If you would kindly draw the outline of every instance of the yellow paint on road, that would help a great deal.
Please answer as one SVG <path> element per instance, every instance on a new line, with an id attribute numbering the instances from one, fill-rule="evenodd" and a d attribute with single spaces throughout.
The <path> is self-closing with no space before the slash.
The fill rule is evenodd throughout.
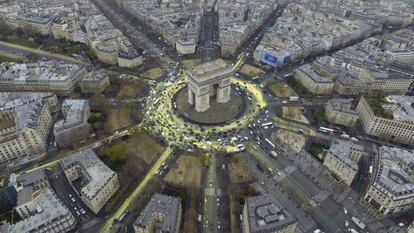
<path id="1" fill-rule="evenodd" d="M 162 163 L 166 161 L 171 153 L 173 151 L 171 147 L 167 147 L 163 154 L 161 156 L 158 160 L 148 172 L 146 175 L 135 189 L 131 194 L 122 204 L 118 210 L 109 218 L 106 221 L 100 232 L 102 233 L 106 233 L 110 232 L 113 225 L 113 221 L 119 218 L 132 203 L 134 203 L 145 188 L 151 179 L 155 174 L 157 170 L 161 167 Z"/>
<path id="2" fill-rule="evenodd" d="M 107 137 L 83 146 L 69 152 L 61 158 L 55 159 L 57 160 L 50 161 L 39 166 L 34 167 L 25 171 L 26 172 L 31 172 L 40 169 L 48 167 L 51 167 L 57 164 L 65 157 L 74 153 L 79 152 L 86 149 L 91 147 L 97 144 L 102 144 L 110 140 L 114 140 L 123 136 L 129 133 L 134 133 L 141 129 L 143 125 L 142 121 L 140 124 L 133 126 L 129 129 L 119 132 L 116 134 L 111 135 Z"/>

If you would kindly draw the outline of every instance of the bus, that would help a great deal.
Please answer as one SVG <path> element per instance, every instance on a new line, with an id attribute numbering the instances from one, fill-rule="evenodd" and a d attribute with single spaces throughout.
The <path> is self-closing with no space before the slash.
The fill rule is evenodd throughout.
<path id="1" fill-rule="evenodd" d="M 334 131 L 335 130 L 328 128 L 324 127 L 320 126 L 322 127 L 319 127 L 319 131 L 327 133 L 333 133 Z"/>
<path id="2" fill-rule="evenodd" d="M 118 218 L 117 222 L 122 222 L 126 217 L 129 213 L 129 210 L 125 210 L 122 215 Z"/>
<path id="3" fill-rule="evenodd" d="M 268 123 L 264 123 L 261 125 L 263 128 L 267 126 L 272 126 L 273 123 L 271 122 L 266 122 Z"/>
<path id="4" fill-rule="evenodd" d="M 272 150 L 271 152 L 270 152 L 273 157 L 276 158 L 278 155 L 278 153 Z"/>
<path id="5" fill-rule="evenodd" d="M 276 147 L 274 143 L 273 143 L 267 138 L 265 138 L 265 141 L 271 146 L 273 147 L 271 148 L 275 148 Z"/>
<path id="6" fill-rule="evenodd" d="M 358 218 L 354 216 L 354 217 L 351 218 L 351 219 L 359 228 L 363 230 L 365 228 L 365 224 Z"/>

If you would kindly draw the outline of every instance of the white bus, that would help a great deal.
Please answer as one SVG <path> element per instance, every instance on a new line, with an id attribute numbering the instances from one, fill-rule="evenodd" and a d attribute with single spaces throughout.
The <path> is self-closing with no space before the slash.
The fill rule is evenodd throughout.
<path id="1" fill-rule="evenodd" d="M 323 127 L 321 127 L 323 126 L 319 127 L 319 131 L 329 133 L 333 133 L 334 131 L 334 130 L 329 128 Z"/>
<path id="2" fill-rule="evenodd" d="M 263 123 L 262 126 L 263 128 L 267 126 L 272 126 L 273 123 L 271 122 L 265 122 L 267 123 Z"/>
<path id="3" fill-rule="evenodd" d="M 352 217 L 351 219 L 359 228 L 363 230 L 365 228 L 365 224 L 358 218 L 356 217 Z"/>
<path id="4" fill-rule="evenodd" d="M 273 157 L 276 158 L 278 155 L 278 153 L 272 150 L 271 152 L 270 152 Z"/>
<path id="5" fill-rule="evenodd" d="M 271 148 L 275 148 L 276 147 L 274 143 L 273 143 L 267 138 L 265 138 L 265 141 L 271 146 L 273 147 Z"/>

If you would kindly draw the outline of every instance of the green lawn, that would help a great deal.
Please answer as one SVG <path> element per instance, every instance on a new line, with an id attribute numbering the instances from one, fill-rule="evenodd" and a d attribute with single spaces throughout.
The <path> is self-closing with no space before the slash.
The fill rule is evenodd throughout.
<path id="1" fill-rule="evenodd" d="M 312 155 L 319 159 L 321 159 L 322 158 L 323 148 L 320 144 L 317 144 L 313 143 L 310 148 L 309 151 Z"/>
<path id="2" fill-rule="evenodd" d="M 38 48 L 39 46 L 38 44 L 27 39 L 15 36 L 9 36 L 5 38 L 1 38 L 0 40 L 6 42 L 13 44 L 14 44 L 27 47 L 34 48 Z"/>
<path id="3" fill-rule="evenodd" d="M 372 97 L 365 97 L 366 100 L 370 106 L 372 110 L 376 116 L 389 119 L 393 119 L 393 115 L 385 110 L 382 106 L 382 104 L 386 104 L 387 103 L 385 99 L 384 98 Z"/>

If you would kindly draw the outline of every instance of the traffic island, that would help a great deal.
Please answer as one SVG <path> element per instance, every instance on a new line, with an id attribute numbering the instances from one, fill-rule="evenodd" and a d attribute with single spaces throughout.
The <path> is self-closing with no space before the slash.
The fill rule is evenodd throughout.
<path id="1" fill-rule="evenodd" d="M 211 101 L 209 109 L 203 112 L 197 112 L 194 107 L 188 103 L 188 87 L 186 86 L 177 92 L 173 100 L 175 104 L 175 109 L 181 117 L 190 122 L 194 124 L 210 126 L 227 124 L 235 121 L 240 118 L 243 114 L 246 108 L 246 99 L 235 90 L 231 92 L 231 96 L 229 101 L 225 103 L 220 103 L 213 101 Z"/>

